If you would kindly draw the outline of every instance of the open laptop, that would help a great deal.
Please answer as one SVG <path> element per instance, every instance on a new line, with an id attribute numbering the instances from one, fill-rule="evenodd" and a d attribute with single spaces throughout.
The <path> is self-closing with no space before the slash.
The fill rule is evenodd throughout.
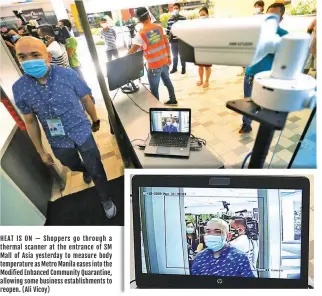
<path id="1" fill-rule="evenodd" d="M 132 178 L 132 193 L 136 284 L 138 288 L 308 288 L 309 232 L 309 181 L 306 177 L 264 176 L 225 176 L 221 177 L 206 175 L 137 175 Z"/>
<path id="2" fill-rule="evenodd" d="M 170 156 L 181 157 L 189 157 L 190 153 L 191 116 L 191 109 L 187 109 L 177 108 L 173 109 L 169 108 L 151 108 L 149 113 L 150 117 L 150 134 L 145 149 L 145 154 L 148 155 Z"/>

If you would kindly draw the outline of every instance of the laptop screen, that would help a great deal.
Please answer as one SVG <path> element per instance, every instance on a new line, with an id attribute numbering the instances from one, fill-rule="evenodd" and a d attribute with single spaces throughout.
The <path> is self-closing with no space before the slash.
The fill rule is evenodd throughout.
<path id="1" fill-rule="evenodd" d="M 176 109 L 171 111 L 165 110 L 153 110 L 150 112 L 151 128 L 151 132 L 172 133 L 181 133 L 190 134 L 190 110 L 184 110 Z"/>
<path id="2" fill-rule="evenodd" d="M 301 267 L 302 190 L 262 189 L 205 188 L 140 187 L 140 197 L 142 260 L 142 273 L 203 276 L 290 279 L 300 279 Z"/>

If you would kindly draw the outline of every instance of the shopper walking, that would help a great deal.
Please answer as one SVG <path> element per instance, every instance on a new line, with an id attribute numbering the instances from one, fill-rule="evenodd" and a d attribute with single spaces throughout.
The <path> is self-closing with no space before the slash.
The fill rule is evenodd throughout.
<path id="1" fill-rule="evenodd" d="M 203 88 L 205 88 L 209 87 L 209 80 L 211 73 L 211 65 L 199 64 L 197 64 L 198 68 L 199 76 L 199 81 L 197 82 L 197 86 L 203 86 Z M 209 15 L 208 10 L 206 7 L 204 7 L 200 9 L 199 14 L 200 19 L 208 19 Z M 205 81 L 203 77 L 205 72 Z"/>
<path id="2" fill-rule="evenodd" d="M 180 14 L 181 5 L 179 3 L 175 3 L 173 6 L 173 16 L 168 20 L 167 25 L 167 34 L 171 45 L 171 49 L 173 56 L 173 66 L 171 72 L 170 71 L 171 74 L 177 72 L 178 61 L 179 51 L 179 42 L 178 38 L 171 33 L 171 29 L 174 23 L 178 22 L 176 21 L 181 21 L 186 20 L 186 17 L 185 17 L 181 15 Z M 186 63 L 182 58 L 180 55 L 181 67 L 182 65 L 182 70 L 181 74 L 185 74 L 186 72 Z"/>
<path id="3" fill-rule="evenodd" d="M 256 64 L 252 66 L 246 68 L 244 80 L 244 98 L 251 98 L 253 85 L 254 76 L 258 73 L 265 71 L 270 71 L 272 67 L 274 58 L 274 54 L 270 54 L 266 56 Z M 280 23 L 283 19 L 283 16 L 285 12 L 285 8 L 284 4 L 280 3 L 273 3 L 267 10 L 267 14 L 277 14 L 280 19 Z M 250 133 L 252 130 L 251 124 L 251 120 L 247 116 L 243 116 L 243 123 L 241 128 L 239 131 L 240 134 Z M 277 30 L 277 34 L 281 37 L 289 33 L 279 26 Z"/>
<path id="4" fill-rule="evenodd" d="M 169 76 L 169 66 L 171 63 L 171 59 L 169 43 L 167 38 L 163 31 L 162 27 L 160 25 L 152 23 L 147 9 L 143 7 L 137 9 L 137 16 L 140 22 L 143 23 L 143 27 L 133 40 L 133 44 L 128 53 L 131 54 L 142 48 L 148 64 L 148 76 L 151 92 L 159 101 L 159 84 L 161 78 L 169 93 L 169 100 L 164 104 L 169 105 L 177 105 L 177 101 L 175 95 L 174 88 Z"/>
<path id="5" fill-rule="evenodd" d="M 112 60 L 113 57 L 117 58 L 119 57 L 118 48 L 117 50 L 116 40 L 117 36 L 115 30 L 112 28 L 110 28 L 106 20 L 107 19 L 102 18 L 100 22 L 100 26 L 104 29 L 102 29 L 100 35 L 102 39 L 103 37 L 105 41 L 105 45 L 107 46 L 106 50 L 107 58 L 108 62 Z"/>
<path id="6" fill-rule="evenodd" d="M 84 182 L 88 184 L 93 180 L 99 195 L 107 217 L 112 219 L 116 214 L 116 208 L 110 196 L 106 174 L 102 163 L 100 153 L 91 132 L 99 129 L 100 122 L 97 116 L 95 107 L 89 95 L 91 91 L 85 83 L 74 70 L 50 64 L 50 56 L 45 45 L 41 40 L 31 37 L 22 37 L 16 44 L 17 56 L 25 74 L 17 80 L 13 86 L 13 91 L 15 103 L 23 115 L 29 135 L 44 163 L 48 165 L 53 165 L 52 156 L 43 148 L 38 120 L 41 124 L 54 154 L 61 164 L 68 167 L 73 171 L 79 171 L 83 173 Z M 83 104 L 93 123 L 88 120 L 80 102 Z"/>

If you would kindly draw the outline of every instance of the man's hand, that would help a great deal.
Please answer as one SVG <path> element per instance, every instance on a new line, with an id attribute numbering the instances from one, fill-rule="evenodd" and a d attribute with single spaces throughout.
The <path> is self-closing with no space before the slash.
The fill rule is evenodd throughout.
<path id="1" fill-rule="evenodd" d="M 129 48 L 128 54 L 132 54 L 139 50 L 140 48 L 140 46 L 135 44 L 134 43 L 130 49 Z"/>
<path id="2" fill-rule="evenodd" d="M 168 60 L 168 65 L 170 66 L 172 63 L 171 57 L 169 57 Z"/>
<path id="3" fill-rule="evenodd" d="M 45 152 L 44 152 L 40 154 L 41 157 L 43 162 L 47 165 L 49 166 L 54 165 L 54 161 L 52 157 L 49 153 Z"/>
<path id="4" fill-rule="evenodd" d="M 100 120 L 96 120 L 98 121 L 92 123 L 92 132 L 97 132 L 100 128 Z"/>

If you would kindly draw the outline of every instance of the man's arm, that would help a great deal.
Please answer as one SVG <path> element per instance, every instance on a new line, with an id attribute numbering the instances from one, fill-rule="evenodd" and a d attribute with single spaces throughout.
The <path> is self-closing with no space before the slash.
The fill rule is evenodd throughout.
<path id="1" fill-rule="evenodd" d="M 75 49 L 73 48 L 67 48 L 67 52 L 69 58 L 70 57 L 73 55 Z"/>
<path id="2" fill-rule="evenodd" d="M 172 18 L 170 18 L 167 22 L 167 26 L 166 33 L 168 37 L 170 37 L 172 22 Z"/>
<path id="3" fill-rule="evenodd" d="M 98 121 L 98 117 L 97 115 L 95 106 L 92 100 L 89 95 L 85 95 L 81 100 L 84 106 L 86 111 L 89 115 L 91 118 L 93 123 L 97 122 Z"/>
<path id="4" fill-rule="evenodd" d="M 171 53 L 170 48 L 169 41 L 166 35 L 162 36 L 164 37 L 164 40 L 167 52 L 169 58 L 171 58 Z"/>
<path id="5" fill-rule="evenodd" d="M 36 114 L 31 113 L 29 114 L 25 114 L 23 115 L 28 133 L 37 151 L 40 155 L 43 161 L 44 162 L 48 165 L 52 165 L 54 162 L 51 156 L 44 150 L 41 139 L 41 133 L 38 121 L 35 115 Z"/>
<path id="6" fill-rule="evenodd" d="M 240 264 L 238 266 L 239 271 L 239 275 L 242 277 L 255 277 L 254 273 L 253 272 L 252 268 L 247 255 L 245 254 L 240 254 L 241 260 L 240 259 Z"/>
<path id="7" fill-rule="evenodd" d="M 140 46 L 135 44 L 134 43 L 130 49 L 129 48 L 128 54 L 130 54 L 134 53 L 140 49 Z"/>
<path id="8" fill-rule="evenodd" d="M 140 48 L 144 46 L 144 41 L 141 36 L 140 33 L 137 33 L 135 37 L 133 38 L 132 47 L 129 49 L 128 54 L 130 54 L 134 53 L 140 49 Z"/>
<path id="9" fill-rule="evenodd" d="M 308 32 L 313 31 L 316 27 L 316 17 L 311 23 L 307 30 Z"/>
<path id="10" fill-rule="evenodd" d="M 199 269 L 199 264 L 200 252 L 195 258 L 192 263 L 191 270 L 191 275 L 198 275 L 200 274 Z"/>
<path id="11" fill-rule="evenodd" d="M 171 59 L 171 54 L 170 47 L 168 39 L 166 35 L 163 35 L 163 37 L 165 44 L 167 52 L 168 58 L 168 63 L 170 66 L 172 62 Z"/>

